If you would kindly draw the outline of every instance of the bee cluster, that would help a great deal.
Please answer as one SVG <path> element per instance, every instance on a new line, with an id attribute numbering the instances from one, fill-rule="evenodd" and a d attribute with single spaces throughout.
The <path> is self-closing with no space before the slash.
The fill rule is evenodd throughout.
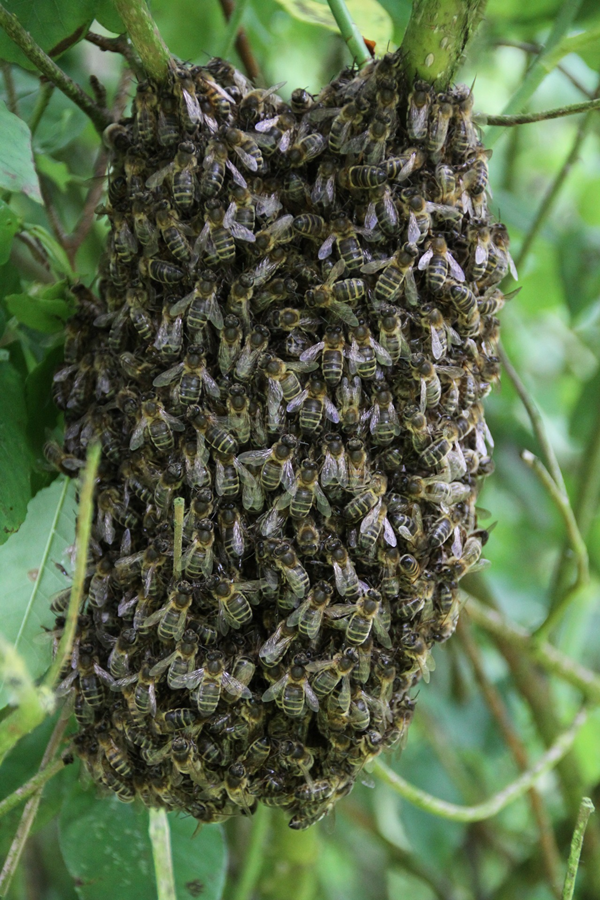
<path id="1" fill-rule="evenodd" d="M 287 809 L 294 829 L 317 822 L 349 791 L 363 767 L 384 749 L 402 745 L 413 713 L 411 690 L 432 669 L 431 646 L 451 636 L 459 615 L 458 579 L 479 562 L 487 534 L 477 527 L 475 505 L 480 480 L 493 470 L 482 400 L 499 376 L 497 314 L 506 299 L 496 286 L 512 266 L 505 226 L 491 223 L 486 207 L 487 157 L 471 119 L 472 92 L 460 85 L 441 95 L 422 82 L 406 91 L 398 52 L 374 61 L 359 73 L 348 69 L 316 97 L 297 89 L 287 104 L 272 90 L 255 90 L 243 75 L 219 58 L 197 67 L 174 65 L 167 86 L 139 83 L 131 116 L 106 130 L 111 162 L 105 214 L 111 225 L 96 295 L 77 287 L 78 311 L 67 327 L 64 364 L 55 377 L 55 399 L 66 415 L 65 448 L 49 443 L 46 454 L 63 473 L 76 474 L 91 440 L 101 440 L 102 454 L 86 590 L 74 651 L 64 670 L 60 692 L 74 692 L 78 751 L 95 781 L 114 791 L 121 799 L 185 811 L 204 823 L 255 810 L 258 801 Z M 174 499 L 184 497 L 182 577 L 174 575 Z M 59 634 L 67 597 L 62 594 L 53 603 Z"/>

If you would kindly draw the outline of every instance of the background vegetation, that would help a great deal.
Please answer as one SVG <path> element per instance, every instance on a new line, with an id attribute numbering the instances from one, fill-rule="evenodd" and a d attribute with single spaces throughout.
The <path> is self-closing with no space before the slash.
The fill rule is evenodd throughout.
<path id="1" fill-rule="evenodd" d="M 411 783 L 460 806 L 484 802 L 534 763 L 572 721 L 582 702 L 569 659 L 592 671 L 599 668 L 600 447 L 600 113 L 594 112 L 490 133 L 495 152 L 490 167 L 494 211 L 509 226 L 523 290 L 503 313 L 503 343 L 531 398 L 535 398 L 589 552 L 589 581 L 582 546 L 575 561 L 566 536 L 578 537 L 552 458 L 544 460 L 559 483 L 554 498 L 519 455 L 524 448 L 545 457 L 525 408 L 508 376 L 486 405 L 496 443 L 496 473 L 487 484 L 481 501 L 497 524 L 486 550 L 492 568 L 464 584 L 477 601 L 466 606 L 456 638 L 435 650 L 437 669 L 429 685 L 422 685 L 406 751 L 386 763 Z M 20 64 L 25 58 L 0 31 L 2 66 L 0 117 L 0 547 L 2 632 L 23 657 L 33 678 L 41 677 L 49 661 L 49 646 L 36 641 L 43 625 L 51 626 L 47 598 L 68 583 L 54 563 L 73 569 L 65 548 L 74 542 L 74 491 L 41 466 L 41 449 L 48 429 L 61 430 L 51 395 L 51 374 L 60 359 L 63 326 L 71 311 L 66 285 L 78 279 L 93 283 L 105 228 L 92 217 L 103 191 L 103 156 L 96 131 L 83 111 Z M 336 819 L 294 834 L 275 816 L 205 828 L 191 841 L 195 822 L 170 817 L 178 897 L 221 897 L 228 865 L 227 898 L 350 899 L 546 900 L 560 894 L 569 845 L 581 796 L 600 799 L 600 682 L 591 680 L 586 690 L 590 712 L 568 756 L 522 797 L 491 819 L 466 825 L 429 813 L 404 800 L 375 773 L 339 805 Z M 153 898 L 156 894 L 146 812 L 94 795 L 74 764 L 49 781 L 7 897 L 11 900 Z M 544 76 L 526 108 L 537 111 L 595 97 L 600 78 L 600 9 L 594 0 L 489 0 L 484 20 L 456 80 L 475 83 L 476 110 L 499 113 L 520 86 L 543 45 L 561 35 L 538 69 Z M 317 92 L 350 58 L 334 28 L 301 20 L 294 0 L 238 0 L 252 60 L 265 84 L 286 81 L 282 96 L 298 85 Z M 225 53 L 243 69 L 218 0 L 154 0 L 151 11 L 170 50 L 182 59 L 198 62 Z M 110 0 L 16 0 L 7 5 L 48 51 L 78 29 L 112 37 L 123 30 Z M 108 90 L 109 103 L 125 109 L 134 91 L 120 55 L 100 50 L 90 35 L 62 54 L 59 65 L 83 87 L 94 73 Z M 378 53 L 400 44 L 411 10 L 410 0 L 361 0 L 356 18 L 364 36 L 376 40 Z M 36 773 L 59 714 L 55 713 L 24 738 L 5 760 L 0 775 L 0 801 Z M 591 817 L 576 896 L 600 897 L 600 824 Z M 558 655 L 514 627 L 534 631 L 565 598 L 571 603 L 549 637 Z M 0 820 L 0 859 L 7 857 L 24 810 L 19 805 Z M 13 660 L 5 647 L 1 704 L 14 703 L 25 681 L 9 677 Z M 12 711 L 7 705 L 0 714 L 0 752 Z M 301 6 L 322 20 L 327 7 L 314 0 Z M 513 626 L 489 613 L 495 606 Z"/>

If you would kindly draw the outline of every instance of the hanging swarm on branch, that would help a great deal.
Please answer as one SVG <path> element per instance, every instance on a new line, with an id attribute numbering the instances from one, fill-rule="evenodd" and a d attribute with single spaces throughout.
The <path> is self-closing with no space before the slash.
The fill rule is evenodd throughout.
<path id="1" fill-rule="evenodd" d="M 80 287 L 78 312 L 67 327 L 64 367 L 55 376 L 56 398 L 66 417 L 65 447 L 47 449 L 64 473 L 76 472 L 91 440 L 100 439 L 103 449 L 86 592 L 73 659 L 64 670 L 61 692 L 73 691 L 80 732 L 75 744 L 93 779 L 127 800 L 185 811 L 205 823 L 256 810 L 257 801 L 287 809 L 294 829 L 318 822 L 351 787 L 364 766 L 384 749 L 402 745 L 414 710 L 413 687 L 434 668 L 430 648 L 453 634 L 459 613 L 458 580 L 479 561 L 487 535 L 477 527 L 475 504 L 481 479 L 493 470 L 482 401 L 499 375 L 497 314 L 506 299 L 496 286 L 512 266 L 505 227 L 491 222 L 486 208 L 487 156 L 471 121 L 472 95 L 463 85 L 438 95 L 422 82 L 406 91 L 397 54 L 389 54 L 358 72 L 347 70 L 316 97 L 296 89 L 288 106 L 274 90 L 255 90 L 230 64 L 215 58 L 203 67 L 174 67 L 167 87 L 139 84 L 132 116 L 106 130 L 112 159 L 105 213 L 111 227 L 96 296 Z M 185 498 L 182 579 L 174 576 L 173 501 Z M 64 595 L 53 602 L 58 615 L 66 609 Z"/>

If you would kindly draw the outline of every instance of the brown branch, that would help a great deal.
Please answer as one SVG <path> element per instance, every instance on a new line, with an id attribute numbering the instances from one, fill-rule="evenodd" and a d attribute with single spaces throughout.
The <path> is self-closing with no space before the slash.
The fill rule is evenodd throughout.
<path id="1" fill-rule="evenodd" d="M 263 81 L 262 74 L 253 52 L 248 38 L 244 29 L 240 28 L 235 41 L 236 50 L 241 59 L 248 76 L 255 83 Z M 227 22 L 233 14 L 234 4 L 233 0 L 219 0 Z"/>
<path id="2" fill-rule="evenodd" d="M 112 52 L 120 54 L 127 60 L 128 64 L 140 82 L 145 78 L 145 73 L 126 34 L 122 34 L 116 37 L 112 38 L 89 31 L 86 36 L 86 40 L 96 46 L 104 52 Z"/>

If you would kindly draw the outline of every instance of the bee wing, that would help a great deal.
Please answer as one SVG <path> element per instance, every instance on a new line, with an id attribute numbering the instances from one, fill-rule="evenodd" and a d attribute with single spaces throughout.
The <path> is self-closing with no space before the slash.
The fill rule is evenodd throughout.
<path id="1" fill-rule="evenodd" d="M 368 206 L 364 221 L 364 225 L 367 230 L 372 230 L 376 227 L 378 222 L 377 215 L 375 209 L 375 203 L 371 202 Z M 361 271 L 363 271 L 365 267 L 361 267 Z"/>
<path id="2" fill-rule="evenodd" d="M 408 241 L 411 243 L 417 243 L 421 236 L 420 229 L 416 217 L 412 211 L 409 216 L 408 235 Z"/>
<path id="3" fill-rule="evenodd" d="M 237 458 L 240 463 L 264 463 L 271 455 L 271 449 L 269 448 L 264 450 L 254 450 L 241 453 Z"/>
<path id="4" fill-rule="evenodd" d="M 72 685 L 78 676 L 80 671 L 74 670 L 58 685 L 55 692 L 58 696 L 62 696 L 69 692 Z"/>
<path id="5" fill-rule="evenodd" d="M 255 173 L 258 169 L 258 161 L 239 146 L 234 146 L 234 150 L 246 168 Z"/>
<path id="6" fill-rule="evenodd" d="M 230 231 L 234 238 L 252 243 L 256 241 L 256 236 L 247 228 L 234 221 L 230 224 Z"/>
<path id="7" fill-rule="evenodd" d="M 186 310 L 194 298 L 196 292 L 192 291 L 192 292 L 178 301 L 170 307 L 169 312 L 171 316 L 178 316 L 183 314 Z"/>
<path id="8" fill-rule="evenodd" d="M 342 154 L 353 153 L 360 153 L 367 142 L 368 138 L 368 132 L 363 132 L 362 134 L 354 136 L 348 141 L 343 144 L 342 149 Z"/>
<path id="9" fill-rule="evenodd" d="M 282 483 L 288 492 L 289 492 L 294 483 L 294 473 L 293 464 L 291 458 L 284 463 L 282 470 Z"/>
<path id="10" fill-rule="evenodd" d="M 297 484 L 295 481 L 291 486 L 291 490 L 288 490 L 283 494 L 278 495 L 273 505 L 273 508 L 279 510 L 286 508 L 290 503 L 292 498 L 295 494 L 297 490 Z"/>
<path id="11" fill-rule="evenodd" d="M 147 424 L 147 420 L 143 415 L 133 432 L 130 442 L 129 447 L 132 452 L 140 448 L 144 442 L 144 432 Z"/>
<path id="12" fill-rule="evenodd" d="M 111 690 L 119 690 L 124 687 L 137 681 L 139 677 L 139 673 L 135 673 L 135 674 L 115 680 L 110 684 Z"/>
<path id="13" fill-rule="evenodd" d="M 301 362 L 312 361 L 319 355 L 324 348 L 325 345 L 324 342 L 319 342 L 306 350 L 301 354 L 299 358 Z"/>
<path id="14" fill-rule="evenodd" d="M 217 383 L 207 371 L 203 369 L 202 375 L 202 379 L 206 392 L 211 396 L 216 399 L 220 399 L 220 389 Z"/>
<path id="15" fill-rule="evenodd" d="M 396 176 L 394 180 L 399 183 L 405 181 L 413 172 L 415 170 L 417 158 L 417 153 L 415 150 L 410 156 L 408 160 L 402 167 L 400 171 Z"/>
<path id="16" fill-rule="evenodd" d="M 505 251 L 509 267 L 509 270 L 511 275 L 515 281 L 518 281 L 518 273 L 513 259 L 511 255 L 508 251 Z"/>
<path id="17" fill-rule="evenodd" d="M 241 696 L 245 699 L 252 699 L 252 693 L 249 688 L 240 681 L 228 673 L 224 671 L 222 680 L 223 688 L 231 695 L 237 697 Z"/>
<path id="18" fill-rule="evenodd" d="M 325 414 L 326 418 L 335 423 L 339 423 L 340 419 L 339 412 L 335 406 L 329 398 L 325 397 L 323 403 L 324 401 L 324 406 Z"/>
<path id="19" fill-rule="evenodd" d="M 184 88 L 183 87 L 182 93 L 189 117 L 191 122 L 195 124 L 201 123 L 202 115 L 198 101 L 195 95 L 193 95 Z"/>
<path id="20" fill-rule="evenodd" d="M 319 709 L 319 701 L 314 691 L 307 680 L 304 683 L 304 691 L 307 703 L 310 709 L 317 713 Z"/>
<path id="21" fill-rule="evenodd" d="M 165 410 L 161 410 L 160 414 L 162 419 L 167 422 L 172 429 L 176 431 L 185 431 L 185 426 L 175 417 L 169 413 Z"/>
<path id="22" fill-rule="evenodd" d="M 315 485 L 315 497 L 318 509 L 323 516 L 327 518 L 331 516 L 332 512 L 330 504 L 322 490 L 316 483 Z"/>
<path id="23" fill-rule="evenodd" d="M 153 189 L 161 185 L 167 176 L 174 168 L 174 163 L 172 162 L 166 166 L 151 175 L 146 181 L 146 188 Z"/>
<path id="24" fill-rule="evenodd" d="M 418 265 L 418 270 L 424 270 L 428 265 L 431 259 L 434 251 L 430 248 L 423 254 L 419 260 Z"/>
<path id="25" fill-rule="evenodd" d="M 431 326 L 430 330 L 431 334 L 432 353 L 436 361 L 443 356 L 445 351 L 444 345 L 441 340 L 437 329 Z"/>
<path id="26" fill-rule="evenodd" d="M 289 679 L 289 674 L 285 672 L 284 676 L 264 692 L 261 698 L 263 702 L 267 702 L 273 700 L 282 693 Z"/>
<path id="27" fill-rule="evenodd" d="M 181 362 L 156 377 L 153 381 L 153 385 L 157 387 L 165 386 L 173 382 L 183 370 L 184 366 L 183 362 Z"/>
<path id="28" fill-rule="evenodd" d="M 225 163 L 232 175 L 234 182 L 246 190 L 248 184 L 237 168 L 228 158 Z"/>
<path id="29" fill-rule="evenodd" d="M 383 269 L 388 267 L 391 261 L 391 258 L 380 260 L 375 260 L 365 264 L 361 268 L 361 272 L 367 274 L 373 274 Z"/>
<path id="30" fill-rule="evenodd" d="M 288 403 L 286 408 L 287 412 L 293 412 L 299 408 L 307 397 L 309 392 L 305 389 Z"/>
<path id="31" fill-rule="evenodd" d="M 269 130 L 278 123 L 279 116 L 277 115 L 271 118 L 262 120 L 255 124 L 255 131 L 263 133 Z"/>
<path id="32" fill-rule="evenodd" d="M 332 300 L 329 304 L 328 307 L 334 315 L 335 315 L 345 323 L 353 327 L 358 326 L 359 322 L 357 317 L 353 311 L 345 304 L 339 301 Z"/>
<path id="33" fill-rule="evenodd" d="M 475 263 L 479 265 L 486 263 L 488 258 L 488 252 L 486 248 L 482 243 L 478 242 L 476 247 L 475 254 Z"/>
<path id="34" fill-rule="evenodd" d="M 269 217 L 276 214 L 282 207 L 281 202 L 275 193 L 265 196 L 259 195 L 254 197 L 256 207 L 256 211 L 260 216 Z"/>
<path id="35" fill-rule="evenodd" d="M 392 358 L 387 350 L 381 346 L 378 342 L 371 338 L 371 345 L 375 353 L 376 357 L 378 361 L 381 365 L 390 366 L 393 364 Z"/>
<path id="36" fill-rule="evenodd" d="M 464 374 L 463 370 L 458 367 L 446 366 L 436 366 L 436 371 L 438 375 L 444 376 L 451 380 L 458 379 L 462 378 Z"/>
<path id="37" fill-rule="evenodd" d="M 144 627 L 148 627 L 153 625 L 157 623 L 162 619 L 166 612 L 168 608 L 169 604 L 166 604 L 158 610 L 145 619 L 143 623 Z"/>
<path id="38" fill-rule="evenodd" d="M 376 504 L 369 512 L 361 522 L 360 527 L 360 533 L 363 533 L 368 530 L 377 519 L 378 518 L 382 503 L 382 499 L 380 497 Z"/>
<path id="39" fill-rule="evenodd" d="M 387 631 L 384 627 L 379 618 L 376 616 L 373 621 L 373 627 L 376 635 L 380 643 L 387 649 L 392 649 L 392 644 L 391 639 Z"/>
<path id="40" fill-rule="evenodd" d="M 321 472 L 321 483 L 325 486 L 338 482 L 338 469 L 337 460 L 329 453 L 327 453 L 325 459 Z"/>
<path id="41" fill-rule="evenodd" d="M 341 604 L 330 605 L 325 611 L 326 616 L 333 619 L 338 619 L 348 615 L 354 612 L 355 608 L 354 604 Z M 335 563 L 333 566 L 343 574 L 341 567 Z M 340 590 L 337 581 L 337 570 L 336 573 L 336 585 Z"/>
<path id="42" fill-rule="evenodd" d="M 396 535 L 387 517 L 385 517 L 383 523 L 383 533 L 384 539 L 387 544 L 392 547 L 397 547 L 397 540 Z"/>
<path id="43" fill-rule="evenodd" d="M 447 252 L 446 256 L 449 266 L 451 272 L 456 281 L 461 282 L 465 282 L 465 276 L 463 271 L 450 252 Z"/>
<path id="44" fill-rule="evenodd" d="M 321 260 L 325 259 L 331 255 L 332 250 L 336 237 L 335 233 L 331 233 L 324 241 L 319 249 L 318 254 L 318 258 Z"/>
<path id="45" fill-rule="evenodd" d="M 285 130 L 277 146 L 277 148 L 281 153 L 285 154 L 289 148 L 291 144 L 292 138 L 294 133 L 293 128 Z"/>
<path id="46" fill-rule="evenodd" d="M 186 688 L 191 691 L 195 689 L 200 683 L 203 680 L 205 671 L 203 667 L 186 674 L 175 676 L 170 679 L 170 686 L 174 689 L 181 689 Z"/>
<path id="47" fill-rule="evenodd" d="M 369 423 L 370 432 L 374 433 L 380 418 L 380 408 L 376 403 L 372 409 L 370 417 L 370 425 Z"/>

